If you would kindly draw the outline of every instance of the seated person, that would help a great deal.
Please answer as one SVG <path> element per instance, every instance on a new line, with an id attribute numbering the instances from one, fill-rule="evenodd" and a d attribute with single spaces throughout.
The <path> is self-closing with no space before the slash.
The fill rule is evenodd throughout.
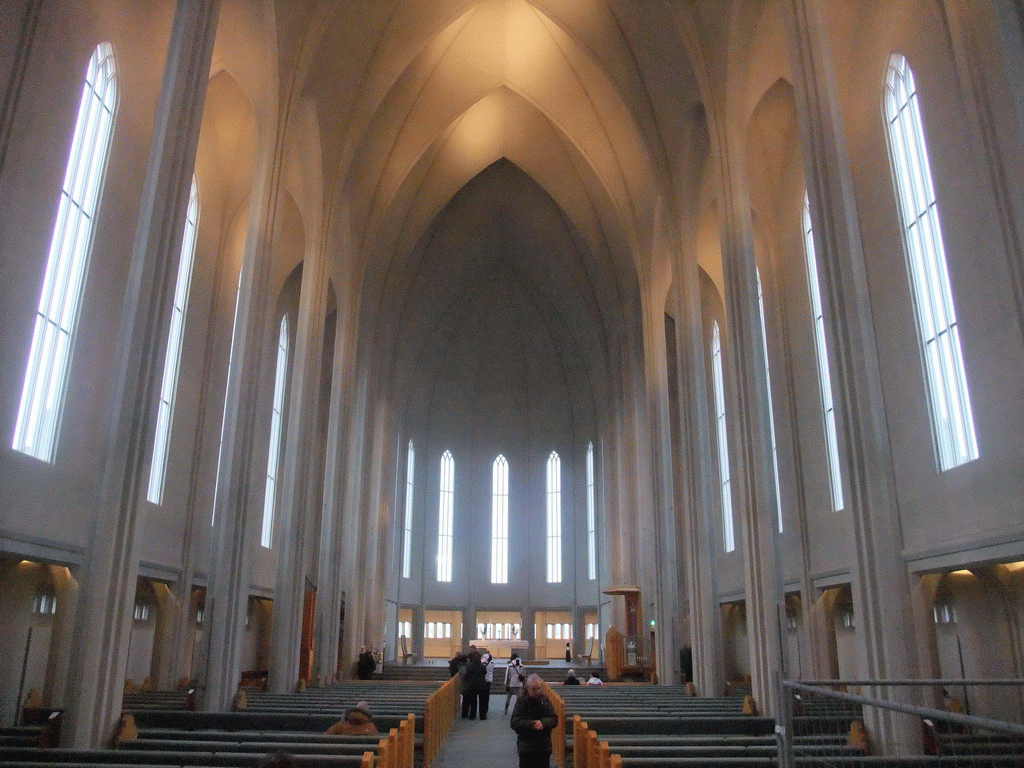
<path id="1" fill-rule="evenodd" d="M 378 733 L 373 717 L 369 711 L 367 702 L 362 701 L 345 711 L 343 719 L 333 725 L 327 730 L 327 734 L 334 735 L 373 735 Z"/>
<path id="2" fill-rule="evenodd" d="M 580 681 L 576 676 L 574 669 L 569 669 L 567 677 L 565 681 L 564 680 L 564 685 L 580 685 Z"/>
<path id="3" fill-rule="evenodd" d="M 603 681 L 601 679 L 595 672 L 591 672 L 591 677 L 587 681 L 587 685 L 603 685 Z"/>

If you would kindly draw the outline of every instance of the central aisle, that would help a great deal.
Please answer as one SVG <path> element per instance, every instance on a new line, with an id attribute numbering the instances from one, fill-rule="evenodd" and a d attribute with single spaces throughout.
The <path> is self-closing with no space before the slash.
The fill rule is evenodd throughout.
<path id="1" fill-rule="evenodd" d="M 455 725 L 432 764 L 432 768 L 518 768 L 518 757 L 516 749 L 516 735 L 509 726 L 511 707 L 508 714 L 503 714 L 504 694 L 495 693 L 491 698 L 491 707 L 486 721 L 456 719 Z"/>

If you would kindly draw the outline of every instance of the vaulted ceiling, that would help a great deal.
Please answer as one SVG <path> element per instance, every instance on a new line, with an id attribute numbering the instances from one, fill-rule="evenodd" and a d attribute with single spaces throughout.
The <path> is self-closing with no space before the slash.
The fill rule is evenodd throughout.
<path id="1" fill-rule="evenodd" d="M 349 0 L 345 2 L 279 0 L 275 4 L 241 6 L 237 27 L 271 25 L 277 34 L 265 47 L 236 53 L 254 63 L 274 55 L 278 61 L 276 94 L 262 94 L 267 108 L 285 115 L 286 151 L 301 160 L 288 166 L 286 186 L 304 220 L 324 220 L 327 250 L 343 263 L 362 313 L 362 337 L 382 374 L 398 385 L 436 386 L 443 376 L 434 353 L 459 347 L 459 328 L 499 327 L 487 318 L 500 305 L 497 284 L 538 311 L 519 347 L 528 352 L 550 343 L 558 368 L 581 371 L 607 397 L 606 377 L 641 346 L 643 296 L 670 271 L 660 231 L 688 220 L 696 229 L 706 207 L 710 137 L 706 100 L 722 99 L 731 39 L 748 46 L 764 10 L 763 3 L 687 0 Z"/>

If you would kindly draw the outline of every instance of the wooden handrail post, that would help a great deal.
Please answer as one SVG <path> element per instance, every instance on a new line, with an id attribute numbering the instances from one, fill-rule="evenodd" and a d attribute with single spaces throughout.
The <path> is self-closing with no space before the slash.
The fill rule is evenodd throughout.
<path id="1" fill-rule="evenodd" d="M 588 729 L 586 741 L 587 761 L 588 768 L 598 768 L 598 737 L 596 732 Z"/>

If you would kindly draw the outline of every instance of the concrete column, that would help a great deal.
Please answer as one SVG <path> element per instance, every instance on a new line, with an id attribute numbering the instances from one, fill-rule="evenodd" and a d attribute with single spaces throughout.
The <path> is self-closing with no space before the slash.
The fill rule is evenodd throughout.
<path id="1" fill-rule="evenodd" d="M 290 380 L 281 490 L 275 523 L 274 547 L 279 557 L 268 686 L 269 690 L 280 693 L 293 690 L 298 678 L 307 558 L 307 527 L 320 519 L 319 508 L 323 501 L 311 495 L 310 470 L 320 454 L 310 435 L 319 435 L 318 408 L 322 376 L 323 339 L 328 284 L 324 253 L 318 242 L 307 250 L 303 270 L 293 358 L 290 362 Z"/>
<path id="2" fill-rule="evenodd" d="M 807 613 L 809 631 L 812 647 L 811 651 L 812 667 L 811 677 L 815 679 L 834 679 L 838 668 L 833 626 L 833 617 L 834 597 L 830 591 L 825 590 L 813 601 Z"/>
<path id="3" fill-rule="evenodd" d="M 98 747 L 110 740 L 120 713 L 137 575 L 139 538 L 144 527 L 138 500 L 144 496 L 143 468 L 151 445 L 151 434 L 177 268 L 219 8 L 217 0 L 180 0 L 176 9 L 128 279 L 114 374 L 115 380 L 108 426 L 107 453 L 92 533 L 83 563 L 81 597 L 75 623 L 76 646 L 73 662 L 91 674 L 74 676 L 71 682 L 65 740 L 71 747 Z"/>
<path id="4" fill-rule="evenodd" d="M 833 352 L 837 415 L 840 419 L 847 504 L 852 519 L 855 562 L 852 591 L 862 637 L 866 677 L 874 679 L 916 677 L 917 663 L 907 573 L 901 555 L 902 543 L 878 362 L 860 231 L 836 77 L 819 0 L 790 0 L 783 4 L 788 29 L 797 114 L 808 177 L 808 190 L 830 348 Z M 919 726 L 909 718 L 873 709 L 866 724 L 885 754 L 914 754 L 920 751 Z M 879 691 L 884 698 L 905 699 L 910 695 L 904 687 Z"/>
<path id="5" fill-rule="evenodd" d="M 746 589 L 746 605 L 753 695 L 760 710 L 769 715 L 781 715 L 776 677 L 784 662 L 781 635 L 785 615 L 784 594 L 778 556 L 777 489 L 772 448 L 769 383 L 758 294 L 758 280 L 741 130 L 730 124 L 728 115 L 719 115 L 717 128 L 722 208 L 722 254 L 731 350 L 729 358 L 736 387 L 736 403 L 730 408 L 729 439 L 734 459 L 733 474 L 739 492 L 737 509 L 741 525 Z"/>
<path id="6" fill-rule="evenodd" d="M 57 604 L 57 610 L 52 623 L 49 659 L 43 693 L 43 701 L 53 706 L 60 706 L 64 703 L 61 697 L 67 686 L 73 643 L 74 623 L 80 591 L 79 582 L 67 567 L 51 565 L 48 567 L 55 589 Z"/>
<path id="7" fill-rule="evenodd" d="M 936 596 L 944 575 L 940 572 L 920 575 L 914 574 L 909 575 L 913 609 L 915 613 L 915 626 L 917 633 L 916 643 L 921 652 L 921 669 L 923 678 L 941 678 L 941 666 L 934 620 L 934 611 Z M 923 692 L 925 706 L 941 708 L 944 706 L 940 688 Z"/>
<path id="8" fill-rule="evenodd" d="M 354 329 L 359 326 L 351 308 L 357 305 L 339 294 L 334 344 L 332 381 L 324 466 L 324 491 L 317 573 L 318 597 L 316 609 L 314 645 L 315 663 L 324 674 L 339 673 L 339 626 L 343 602 L 343 572 L 340 564 L 346 549 L 347 534 L 344 511 L 346 507 L 347 475 L 345 470 L 349 444 L 347 438 L 351 404 L 355 339 Z"/>
<path id="9" fill-rule="evenodd" d="M 396 518 L 393 513 L 395 506 L 394 481 L 396 471 L 392 424 L 385 409 L 378 400 L 374 408 L 372 433 L 369 491 L 365 497 L 373 501 L 363 510 L 365 535 L 363 546 L 366 558 L 362 579 L 362 588 L 366 603 L 364 607 L 364 632 L 373 648 L 380 651 L 385 640 L 385 596 L 389 570 L 393 573 L 388 557 L 392 550 L 391 541 Z"/>
<path id="10" fill-rule="evenodd" d="M 268 294 L 274 238 L 288 115 L 268 129 L 251 198 L 247 240 L 240 278 L 231 352 L 231 367 L 227 384 L 215 508 L 214 557 L 206 599 L 206 688 L 202 706 L 209 711 L 228 710 L 240 680 L 243 644 L 250 585 L 251 552 L 259 546 L 263 496 L 252 488 L 252 478 L 262 475 L 263 467 L 254 467 L 252 446 L 266 437 L 257 433 L 260 386 L 264 357 L 271 345 L 274 299 Z M 279 113 L 271 103 L 267 114 Z"/>
<path id="11" fill-rule="evenodd" d="M 532 658 L 536 658 L 535 614 L 535 610 L 531 607 L 524 607 L 522 611 L 521 640 L 528 642 L 529 644 L 528 648 L 520 652 L 520 657 L 524 659 Z"/>
<path id="12" fill-rule="evenodd" d="M 340 651 L 346 677 L 352 676 L 359 645 L 370 643 L 364 637 L 366 562 L 365 546 L 366 536 L 363 505 L 366 494 L 364 472 L 369 444 L 366 434 L 368 417 L 366 413 L 366 372 L 361 371 L 353 377 L 351 416 L 348 424 L 350 444 L 347 449 L 348 460 L 344 469 L 345 503 L 339 526 L 341 538 L 338 584 L 342 596 L 353 595 L 358 597 L 347 601 L 345 631 Z"/>
<path id="13" fill-rule="evenodd" d="M 703 322 L 698 262 L 694 254 L 682 248 L 673 265 L 675 277 L 673 288 L 679 321 L 675 324 L 676 338 L 677 381 L 687 383 L 669 396 L 679 396 L 679 435 L 677 441 L 683 452 L 677 459 L 677 466 L 686 468 L 680 474 L 681 527 L 687 604 L 688 637 L 693 667 L 693 682 L 700 695 L 710 695 L 724 688 L 721 617 L 716 594 L 716 554 L 722 546 L 716 539 L 714 515 L 721 507 L 714 493 L 716 486 L 709 406 L 708 375 L 706 364 L 709 349 Z M 690 231 L 696 231 L 695 223 L 691 222 Z"/>
<path id="14" fill-rule="evenodd" d="M 412 610 L 411 632 L 412 636 L 409 639 L 409 645 L 410 651 L 414 653 L 418 659 L 423 659 L 424 655 L 424 614 L 422 606 L 415 606 Z M 453 627 L 453 632 L 458 631 L 458 627 Z"/>
<path id="15" fill-rule="evenodd" d="M 151 667 L 151 679 L 156 690 L 163 690 L 171 688 L 175 682 L 176 670 L 169 662 L 177 657 L 175 645 L 177 636 L 175 631 L 181 612 L 174 592 L 165 584 L 158 582 L 150 582 L 156 598 L 155 637 Z"/>
<path id="16" fill-rule="evenodd" d="M 469 645 L 476 643 L 477 637 L 477 612 L 474 606 L 466 606 L 463 612 L 463 624 L 466 629 L 462 643 L 462 650 L 467 649 Z"/>

